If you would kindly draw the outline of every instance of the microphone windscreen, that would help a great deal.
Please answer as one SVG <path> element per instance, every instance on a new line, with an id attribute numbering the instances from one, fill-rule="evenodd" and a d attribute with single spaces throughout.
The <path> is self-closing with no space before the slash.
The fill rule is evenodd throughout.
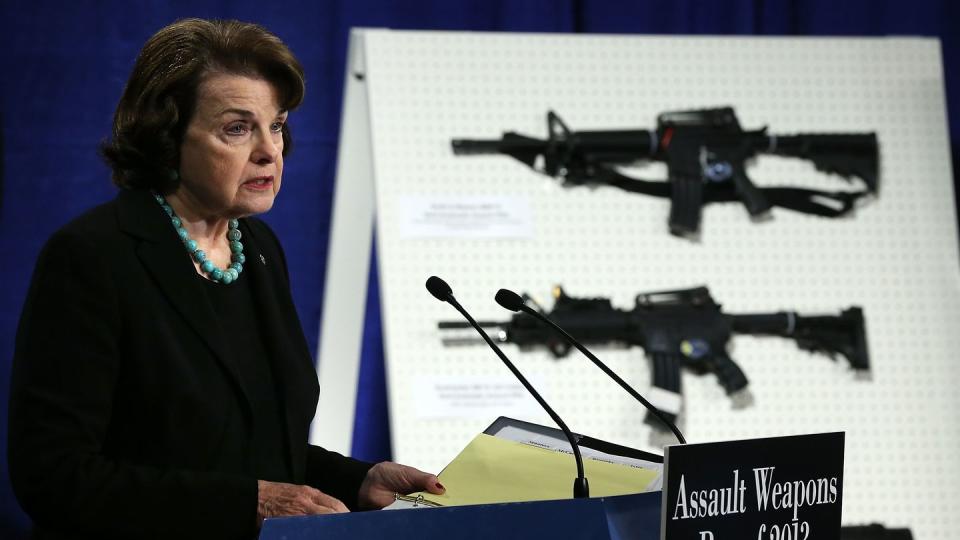
<path id="1" fill-rule="evenodd" d="M 436 298 L 441 301 L 446 302 L 451 294 L 452 296 L 452 290 L 448 284 L 442 279 L 436 276 L 430 276 L 425 284 L 428 291 Z"/>
<path id="2" fill-rule="evenodd" d="M 496 293 L 495 298 L 496 302 L 501 306 L 511 311 L 516 312 L 520 311 L 525 301 L 516 293 L 507 289 L 501 289 Z"/>

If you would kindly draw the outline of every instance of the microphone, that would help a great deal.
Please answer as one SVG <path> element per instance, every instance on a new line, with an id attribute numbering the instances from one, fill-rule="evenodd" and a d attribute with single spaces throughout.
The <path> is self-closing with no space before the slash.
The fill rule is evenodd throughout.
<path id="1" fill-rule="evenodd" d="M 570 343 L 586 356 L 600 369 L 617 383 L 671 430 L 681 444 L 686 444 L 685 438 L 675 424 L 667 418 L 655 407 L 587 349 L 581 343 L 550 319 L 538 311 L 526 305 L 524 299 L 516 293 L 507 289 L 500 289 L 495 296 L 496 302 L 504 308 L 514 312 L 522 311 L 545 323 L 553 328 L 563 336 Z"/>
<path id="2" fill-rule="evenodd" d="M 442 279 L 436 276 L 430 276 L 425 284 L 428 291 L 437 299 L 443 302 L 449 302 L 449 300 L 454 300 L 451 287 Z"/>
<path id="3" fill-rule="evenodd" d="M 494 342 L 454 297 L 450 286 L 443 280 L 436 276 L 431 276 L 426 282 L 426 289 L 438 300 L 448 303 L 456 309 L 482 337 L 514 375 L 560 428 L 570 443 L 575 459 L 577 471 L 577 477 L 574 482 L 573 489 L 574 498 L 589 498 L 589 487 L 587 479 L 584 474 L 584 468 L 579 446 L 572 433 L 567 426 Z"/>

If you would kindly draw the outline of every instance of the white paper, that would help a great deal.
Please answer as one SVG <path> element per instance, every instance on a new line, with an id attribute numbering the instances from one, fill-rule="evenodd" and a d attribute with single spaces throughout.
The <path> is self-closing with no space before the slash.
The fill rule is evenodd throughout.
<path id="1" fill-rule="evenodd" d="M 498 437 L 551 450 L 572 454 L 572 449 L 567 439 L 529 431 L 515 426 L 506 426 L 494 435 Z M 662 490 L 663 463 L 657 463 L 640 459 L 610 454 L 580 445 L 581 455 L 586 458 L 633 467 L 657 471 L 657 476 L 642 492 Z"/>
<path id="2" fill-rule="evenodd" d="M 385 507 L 381 510 L 402 510 L 409 509 L 430 508 L 426 506 L 422 506 L 418 505 L 413 502 L 397 499 L 392 503 Z"/>
<path id="3" fill-rule="evenodd" d="M 501 376 L 422 376 L 417 378 L 417 391 L 413 393 L 418 396 L 416 410 L 419 419 L 442 418 L 469 419 L 489 419 L 504 416 L 538 417 L 543 411 L 518 380 L 509 375 Z M 542 384 L 531 378 L 531 384 L 542 393 L 546 391 Z"/>
<path id="4" fill-rule="evenodd" d="M 404 195 L 397 198 L 400 235 L 405 238 L 529 239 L 534 236 L 533 215 L 529 201 L 524 197 L 490 196 L 455 196 Z"/>

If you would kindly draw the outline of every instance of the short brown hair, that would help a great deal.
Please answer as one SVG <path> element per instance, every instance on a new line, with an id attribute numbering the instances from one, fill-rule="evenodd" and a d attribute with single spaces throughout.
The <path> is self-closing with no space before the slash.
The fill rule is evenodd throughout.
<path id="1" fill-rule="evenodd" d="M 101 145 L 101 154 L 112 169 L 112 181 L 120 187 L 153 189 L 165 194 L 175 190 L 179 182 L 177 171 L 182 137 L 194 111 L 197 89 L 208 74 L 220 72 L 252 76 L 265 79 L 276 89 L 281 109 L 292 110 L 301 103 L 304 93 L 304 74 L 300 63 L 280 39 L 259 25 L 230 20 L 181 19 L 161 29 L 146 42 L 137 59 L 114 115 L 112 137 Z M 291 149 L 292 141 L 288 126 L 283 123 L 284 156 Z"/>

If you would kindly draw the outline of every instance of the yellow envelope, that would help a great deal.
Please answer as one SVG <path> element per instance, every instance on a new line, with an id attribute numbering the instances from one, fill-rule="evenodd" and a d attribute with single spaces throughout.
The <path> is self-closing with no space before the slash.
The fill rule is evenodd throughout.
<path id="1" fill-rule="evenodd" d="M 446 489 L 445 495 L 422 494 L 425 500 L 444 506 L 514 502 L 571 498 L 576 471 L 575 458 L 569 454 L 480 433 L 438 476 Z M 584 456 L 584 468 L 592 497 L 632 494 L 643 492 L 657 476 L 658 470 L 602 461 Z"/>

